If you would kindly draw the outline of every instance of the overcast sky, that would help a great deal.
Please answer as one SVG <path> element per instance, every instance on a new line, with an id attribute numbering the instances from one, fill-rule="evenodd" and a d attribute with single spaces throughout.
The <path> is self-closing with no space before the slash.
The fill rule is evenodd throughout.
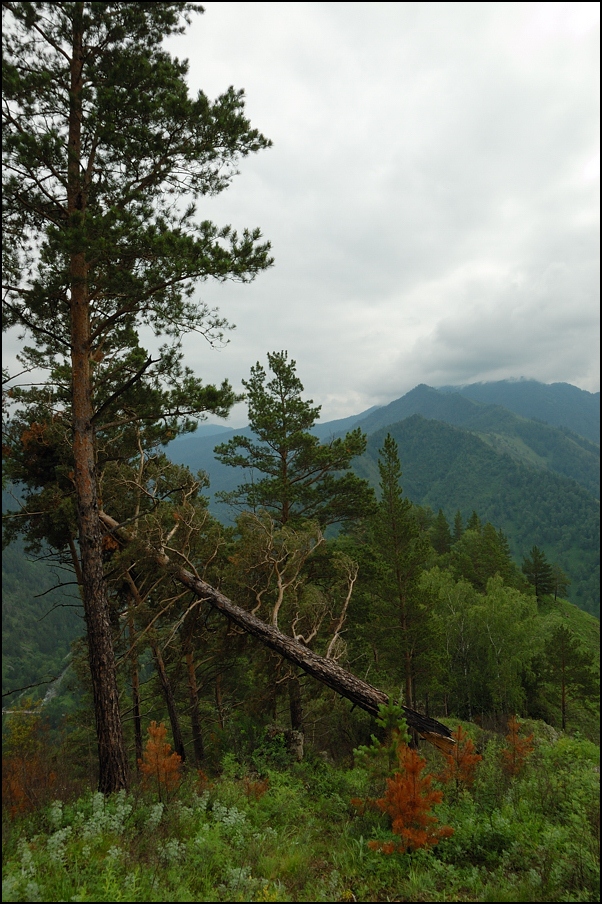
<path id="1" fill-rule="evenodd" d="M 241 228 L 259 226 L 273 247 L 275 266 L 252 284 L 201 285 L 199 296 L 237 325 L 225 350 L 213 351 L 197 339 L 186 341 L 187 363 L 209 383 L 228 377 L 237 388 L 257 359 L 266 364 L 266 352 L 286 349 L 295 360 L 307 394 L 322 406 L 322 420 L 343 417 L 399 397 L 421 382 L 434 386 L 525 376 L 546 382 L 565 381 L 591 391 L 599 390 L 599 3 L 354 3 L 206 2 L 185 36 L 169 41 L 170 52 L 190 59 L 190 90 L 203 89 L 213 100 L 230 85 L 245 89 L 250 123 L 273 141 L 273 148 L 245 160 L 230 190 L 201 204 L 200 217 Z M 246 424 L 246 407 L 238 405 L 228 425 Z"/>
<path id="2" fill-rule="evenodd" d="M 268 351 L 287 349 L 307 390 L 328 420 L 393 400 L 423 381 L 431 386 L 526 376 L 546 382 L 566 381 L 593 392 L 599 390 L 599 5 L 595 3 L 207 3 L 185 36 L 170 43 L 174 53 L 190 59 L 190 85 L 214 98 L 230 85 L 245 89 L 250 120 L 275 146 L 245 161 L 230 190 L 207 203 L 202 215 L 240 227 L 259 226 L 273 245 L 275 266 L 249 286 L 204 284 L 201 296 L 236 324 L 229 346 L 219 353 L 187 342 L 187 361 L 209 379 L 227 375 L 236 385 Z M 243 408 L 231 420 L 237 426 L 246 420 Z"/>

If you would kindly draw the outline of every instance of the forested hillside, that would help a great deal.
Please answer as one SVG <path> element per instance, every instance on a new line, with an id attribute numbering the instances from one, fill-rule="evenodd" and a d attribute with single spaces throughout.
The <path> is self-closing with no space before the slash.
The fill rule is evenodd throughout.
<path id="1" fill-rule="evenodd" d="M 48 567 L 41 561 L 34 561 L 24 553 L 22 541 L 16 541 L 3 551 L 2 560 L 2 688 L 3 694 L 13 689 L 25 688 L 27 693 L 36 697 L 47 690 L 48 683 L 27 690 L 29 684 L 59 677 L 71 657 L 71 642 L 84 633 L 83 612 L 76 586 L 51 589 L 60 581 L 65 581 L 65 573 Z M 7 699 L 17 699 L 17 694 Z"/>
<path id="2" fill-rule="evenodd" d="M 374 483 L 377 479 L 377 463 L 378 451 L 388 431 L 398 441 L 403 470 L 404 490 L 412 501 L 437 511 L 440 507 L 451 523 L 459 510 L 465 522 L 474 509 L 482 521 L 489 521 L 506 534 L 513 555 L 519 562 L 533 544 L 543 547 L 551 561 L 558 562 L 571 578 L 570 599 L 586 611 L 599 616 L 599 502 L 577 483 L 544 470 L 529 467 L 494 449 L 477 436 L 439 422 L 414 415 L 404 421 L 390 425 L 369 436 L 367 453 L 355 465 L 357 473 Z"/>
<path id="3" fill-rule="evenodd" d="M 444 393 L 422 384 L 397 400 L 358 421 L 358 425 L 368 434 L 416 414 L 431 420 L 441 421 L 479 435 L 497 451 L 504 452 L 523 463 L 548 470 L 577 481 L 599 500 L 600 491 L 600 446 L 572 432 L 566 426 L 554 427 L 540 421 L 519 416 L 502 406 L 475 402 L 457 393 Z"/>
<path id="4" fill-rule="evenodd" d="M 599 615 L 599 448 L 593 443 L 568 431 L 518 416 L 500 406 L 475 402 L 458 393 L 445 393 L 421 385 L 389 405 L 338 421 L 314 424 L 312 431 L 324 442 L 357 425 L 369 435 L 366 453 L 352 463 L 355 472 L 376 487 L 378 483 L 377 453 L 388 431 L 399 444 L 404 492 L 411 501 L 443 513 L 451 525 L 459 511 L 465 525 L 473 512 L 505 533 L 514 561 L 519 563 L 535 543 L 571 580 L 565 595 L 584 611 Z M 59 673 L 71 641 L 84 629 L 75 591 L 60 590 L 41 596 L 65 574 L 27 560 L 19 543 L 8 548 L 3 557 L 3 691 Z M 180 437 L 166 448 L 169 456 L 193 469 L 210 473 L 211 508 L 227 523 L 233 523 L 233 509 L 215 500 L 214 493 L 232 491 L 239 478 L 235 471 L 216 460 L 213 453 L 216 443 L 236 435 L 253 436 L 251 430 L 233 431 L 217 425 L 201 424 L 197 432 Z"/>

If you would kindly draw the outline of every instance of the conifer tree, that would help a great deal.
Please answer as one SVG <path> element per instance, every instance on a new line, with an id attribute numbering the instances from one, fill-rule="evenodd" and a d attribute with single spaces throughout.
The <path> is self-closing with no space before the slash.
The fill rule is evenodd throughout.
<path id="1" fill-rule="evenodd" d="M 478 535 L 481 531 L 481 522 L 477 513 L 475 510 L 473 510 L 467 522 L 466 526 L 466 530 L 470 530 L 476 532 Z"/>
<path id="2" fill-rule="evenodd" d="M 537 600 L 540 601 L 542 597 L 551 594 L 554 590 L 554 585 L 552 567 L 548 562 L 544 552 L 534 545 L 531 549 L 530 554 L 523 559 L 522 567 L 522 571 L 530 584 L 534 587 Z"/>
<path id="3" fill-rule="evenodd" d="M 464 529 L 462 516 L 461 512 L 457 509 L 454 519 L 453 539 L 455 543 L 460 539 L 463 533 Z"/>
<path id="4" fill-rule="evenodd" d="M 369 848 L 387 853 L 413 851 L 434 846 L 442 839 L 451 836 L 455 830 L 449 826 L 439 826 L 437 817 L 431 813 L 432 807 L 443 800 L 443 791 L 431 789 L 433 775 L 423 773 L 427 761 L 405 743 L 400 743 L 397 752 L 399 771 L 391 778 L 387 778 L 385 795 L 375 802 L 381 811 L 389 815 L 393 833 L 401 837 L 399 843 L 372 841 L 368 842 Z"/>
<path id="5" fill-rule="evenodd" d="M 270 621 L 276 625 L 281 606 L 292 605 L 291 634 L 307 644 L 315 637 L 328 608 L 328 598 L 316 590 L 313 603 L 304 605 L 298 590 L 303 584 L 301 569 L 317 542 L 322 542 L 321 529 L 331 524 L 357 520 L 373 507 L 373 492 L 367 483 L 350 472 L 351 460 L 365 451 L 367 437 L 358 429 L 323 444 L 311 432 L 321 409 L 302 397 L 304 387 L 296 372 L 296 362 L 282 351 L 267 354 L 268 366 L 273 376 L 270 380 L 265 368 L 258 362 L 251 370 L 250 380 L 243 382 L 247 395 L 250 427 L 256 439 L 241 434 L 214 448 L 216 457 L 228 466 L 244 468 L 254 474 L 252 480 L 241 484 L 234 492 L 218 494 L 221 499 L 243 512 L 238 524 L 243 558 L 255 557 L 255 564 L 249 562 L 243 571 L 260 581 L 262 589 L 250 588 L 272 606 Z M 294 669 L 288 682 L 291 727 L 303 732 L 303 708 L 298 674 Z M 309 622 L 303 614 L 308 608 L 315 610 Z M 271 581 L 274 588 L 274 598 L 270 600 Z M 298 553 L 307 548 L 301 562 Z M 267 539 L 270 553 L 263 547 Z"/>
<path id="6" fill-rule="evenodd" d="M 380 496 L 377 510 L 371 521 L 371 537 L 374 554 L 382 564 L 378 593 L 392 611 L 385 620 L 389 627 L 389 636 L 394 623 L 398 629 L 394 632 L 398 661 L 402 662 L 403 686 L 406 706 L 415 707 L 413 677 L 418 634 L 425 619 L 420 606 L 421 596 L 419 581 L 428 555 L 429 545 L 428 535 L 420 531 L 411 502 L 405 497 L 400 483 L 401 471 L 397 444 L 391 435 L 387 434 L 379 454 Z"/>
<path id="7" fill-rule="evenodd" d="M 532 733 L 526 737 L 521 734 L 522 725 L 514 715 L 508 719 L 508 733 L 506 737 L 507 746 L 502 751 L 502 767 L 505 773 L 510 776 L 516 776 L 521 772 L 525 764 L 526 759 L 534 750 L 532 743 L 534 737 Z"/>
<path id="8" fill-rule="evenodd" d="M 460 724 L 459 725 L 453 735 L 456 741 L 456 745 L 452 753 L 446 755 L 447 764 L 441 776 L 441 780 L 446 783 L 453 782 L 457 792 L 461 787 L 468 788 L 474 783 L 477 764 L 482 761 L 483 757 L 477 753 L 474 743 Z"/>
<path id="9" fill-rule="evenodd" d="M 99 435 L 107 445 L 132 422 L 163 425 L 157 434 L 167 439 L 182 421 L 206 411 L 225 415 L 236 398 L 228 383 L 206 387 L 182 364 L 181 335 L 193 330 L 213 343 L 221 341 L 228 322 L 193 298 L 195 284 L 207 278 L 249 280 L 270 265 L 269 248 L 256 229 L 242 233 L 195 219 L 195 198 L 219 193 L 230 185 L 240 159 L 271 144 L 245 119 L 243 92 L 230 88 L 213 103 L 201 92 L 193 99 L 186 85 L 187 64 L 172 57 L 161 47 L 164 37 L 182 33 L 201 5 L 187 2 L 39 2 L 7 2 L 3 4 L 3 129 L 4 167 L 3 200 L 4 327 L 18 326 L 33 342 L 20 351 L 23 368 L 44 368 L 50 375 L 45 387 L 13 393 L 24 406 L 22 423 L 60 424 L 70 446 L 72 461 L 64 473 L 74 488 L 81 587 L 85 612 L 98 741 L 100 791 L 111 792 L 127 786 L 128 774 L 121 722 L 103 561 L 96 465 Z M 154 357 L 139 344 L 139 329 L 144 325 L 167 341 Z"/>
<path id="10" fill-rule="evenodd" d="M 215 455 L 223 464 L 257 472 L 258 478 L 242 484 L 234 492 L 218 494 L 222 500 L 241 510 L 265 510 L 282 526 L 304 520 L 314 520 L 323 528 L 329 524 L 357 519 L 368 511 L 373 499 L 373 493 L 367 483 L 350 472 L 350 462 L 366 450 L 366 438 L 359 428 L 324 444 L 310 432 L 319 416 L 320 407 L 302 398 L 303 386 L 296 372 L 296 362 L 288 359 L 287 351 L 268 353 L 268 366 L 274 377 L 269 381 L 265 368 L 258 362 L 251 370 L 250 380 L 243 380 L 247 396 L 250 427 L 257 439 L 244 436 L 236 436 L 215 448 Z"/>
<path id="11" fill-rule="evenodd" d="M 544 675 L 557 692 L 560 709 L 562 731 L 566 730 L 568 701 L 572 697 L 591 699 L 599 698 L 599 666 L 597 671 L 593 658 L 579 642 L 571 630 L 565 624 L 559 624 L 553 630 L 544 647 L 545 660 Z"/>
<path id="12" fill-rule="evenodd" d="M 451 549 L 452 537 L 448 522 L 441 508 L 440 507 L 431 531 L 431 542 L 436 552 L 441 555 L 448 553 Z"/>
<path id="13" fill-rule="evenodd" d="M 555 602 L 559 596 L 564 597 L 571 583 L 570 580 L 563 570 L 557 563 L 552 566 L 552 579 L 554 598 Z"/>

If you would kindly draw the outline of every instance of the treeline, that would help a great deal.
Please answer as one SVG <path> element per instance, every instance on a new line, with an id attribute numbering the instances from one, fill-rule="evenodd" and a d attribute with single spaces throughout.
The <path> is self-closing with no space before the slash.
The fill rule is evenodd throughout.
<path id="1" fill-rule="evenodd" d="M 99 462 L 103 508 L 128 529 L 129 542 L 107 529 L 103 545 L 124 722 L 133 764 L 142 758 L 143 733 L 150 717 L 169 721 L 175 753 L 202 766 L 219 762 L 225 751 L 251 745 L 269 724 L 302 733 L 311 744 L 340 758 L 366 739 L 370 719 L 213 612 L 211 605 L 182 588 L 156 559 L 159 550 L 285 634 L 386 692 L 392 699 L 436 717 L 454 716 L 494 727 L 514 712 L 597 738 L 596 621 L 562 600 L 570 579 L 532 543 L 518 568 L 503 532 L 474 513 L 466 520 L 458 510 L 451 524 L 444 514 L 411 503 L 404 491 L 398 444 L 392 434 L 384 435 L 378 456 L 379 492 L 351 471 L 351 461 L 365 451 L 367 440 L 359 429 L 323 444 L 310 432 L 320 409 L 305 399 L 295 364 L 284 352 L 268 355 L 268 370 L 258 363 L 245 384 L 254 439 L 236 436 L 215 449 L 221 460 L 248 478 L 224 498 L 238 513 L 235 527 L 224 527 L 208 512 L 202 477 L 168 461 L 156 432 L 137 427 L 135 442 L 105 448 Z M 6 538 L 25 528 L 30 546 L 37 548 L 43 533 L 61 563 L 74 565 L 75 528 L 68 479 L 69 447 L 60 428 L 51 424 L 18 432 L 9 460 L 13 476 L 29 486 L 24 502 L 32 517 L 10 521 Z M 79 713 L 73 743 L 88 749 L 94 714 L 90 707 Z M 73 671 L 84 688 L 89 682 L 82 638 Z"/>

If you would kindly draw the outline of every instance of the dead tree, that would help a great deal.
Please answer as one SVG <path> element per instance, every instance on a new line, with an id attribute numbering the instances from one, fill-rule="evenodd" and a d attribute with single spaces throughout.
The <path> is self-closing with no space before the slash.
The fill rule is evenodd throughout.
<path id="1" fill-rule="evenodd" d="M 331 659 L 326 659 L 272 625 L 268 625 L 256 616 L 238 606 L 218 590 L 189 571 L 174 564 L 161 550 L 148 550 L 156 562 L 170 571 L 173 577 L 194 593 L 200 602 L 205 601 L 239 627 L 274 651 L 373 716 L 378 716 L 379 705 L 387 705 L 389 701 L 388 695 L 348 672 Z M 455 744 L 451 731 L 444 725 L 436 720 L 403 706 L 404 714 L 409 727 L 416 730 L 423 738 L 445 752 L 450 752 Z M 113 518 L 101 512 L 101 520 L 111 532 L 125 542 L 131 538 Z"/>

